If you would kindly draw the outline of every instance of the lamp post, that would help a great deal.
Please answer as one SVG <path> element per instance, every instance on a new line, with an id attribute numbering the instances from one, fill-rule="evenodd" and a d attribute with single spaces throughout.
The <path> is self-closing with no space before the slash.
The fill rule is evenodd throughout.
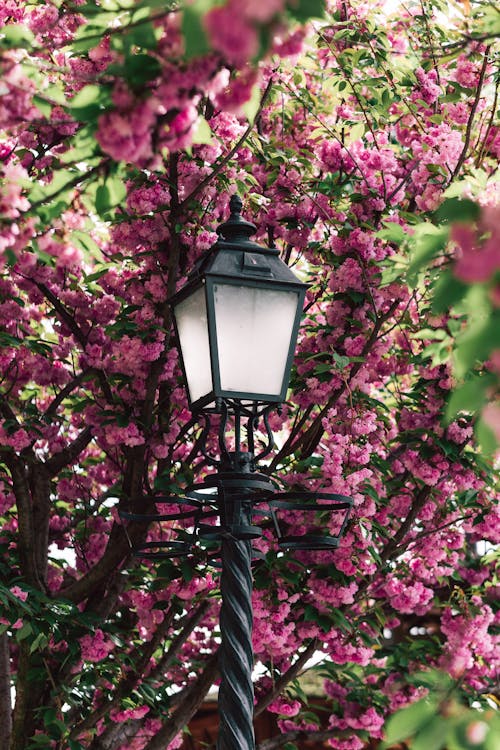
<path id="1" fill-rule="evenodd" d="M 341 495 L 301 491 L 280 493 L 270 478 L 256 469 L 259 461 L 272 450 L 273 441 L 268 419 L 269 411 L 285 401 L 306 288 L 279 257 L 278 249 L 261 247 L 250 239 L 256 228 L 241 217 L 242 202 L 237 195 L 230 199 L 230 218 L 218 228 L 219 239 L 197 265 L 183 287 L 171 300 L 191 412 L 205 421 L 201 451 L 217 471 L 186 490 L 185 497 L 153 497 L 154 502 L 177 504 L 179 512 L 148 515 L 121 513 L 123 519 L 169 521 L 193 518 L 192 533 L 179 528 L 179 540 L 144 542 L 135 553 L 150 558 L 190 555 L 200 539 L 218 543 L 221 563 L 220 587 L 222 602 L 220 617 L 221 643 L 219 655 L 220 676 L 218 750 L 254 750 L 255 744 L 253 727 L 252 572 L 252 540 L 261 537 L 262 529 L 254 525 L 254 517 L 268 517 L 277 534 L 279 547 L 284 550 L 335 549 L 345 528 L 353 500 Z M 340 517 L 335 533 L 320 535 L 316 532 L 297 535 L 284 531 L 278 515 L 287 509 L 304 514 L 329 513 Z M 212 413 L 220 415 L 217 456 L 208 452 Z M 254 434 L 261 420 L 267 433 L 267 445 L 257 453 Z M 233 443 L 229 449 L 229 432 Z"/>

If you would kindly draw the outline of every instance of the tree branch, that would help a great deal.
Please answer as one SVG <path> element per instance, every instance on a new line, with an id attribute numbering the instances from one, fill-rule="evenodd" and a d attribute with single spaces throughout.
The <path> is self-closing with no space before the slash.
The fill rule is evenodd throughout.
<path id="1" fill-rule="evenodd" d="M 51 304 L 56 312 L 71 332 L 82 348 L 85 349 L 87 342 L 87 337 L 74 318 L 68 311 L 61 301 L 57 297 L 47 286 L 39 282 L 35 282 L 37 287 Z M 96 370 L 97 376 L 104 394 L 109 403 L 114 403 L 113 395 L 110 387 L 106 379 L 104 372 L 100 370 Z"/>
<path id="2" fill-rule="evenodd" d="M 289 682 L 295 679 L 318 648 L 319 640 L 314 638 L 294 663 L 290 666 L 288 670 L 277 679 L 271 691 L 266 694 L 256 703 L 254 713 L 254 718 L 261 714 L 281 693 Z"/>
<path id="3" fill-rule="evenodd" d="M 12 727 L 11 684 L 10 662 L 9 649 L 9 638 L 6 632 L 0 635 L 0 750 L 8 750 L 10 743 L 10 739 Z"/>
<path id="4" fill-rule="evenodd" d="M 491 47 L 490 44 L 485 51 L 478 84 L 474 101 L 472 105 L 467 124 L 463 148 L 451 177 L 450 182 L 452 182 L 459 172 L 466 158 L 470 142 L 472 132 L 472 128 L 475 115 L 480 99 L 489 60 L 488 58 Z"/>
<path id="5" fill-rule="evenodd" d="M 207 661 L 203 670 L 198 677 L 193 683 L 185 692 L 184 698 L 172 715 L 165 723 L 159 731 L 146 745 L 143 750 L 164 750 L 188 722 L 198 709 L 213 683 L 218 672 L 218 654 L 214 653 Z"/>
<path id="6" fill-rule="evenodd" d="M 19 553 L 21 573 L 29 584 L 43 590 L 43 585 L 39 578 L 35 557 L 35 536 L 33 520 L 32 503 L 28 474 L 24 461 L 13 455 L 8 455 L 5 460 L 12 478 L 12 489 L 15 496 L 18 513 L 18 539 L 17 544 Z"/>
<path id="7" fill-rule="evenodd" d="M 429 486 L 424 486 L 418 491 L 416 496 L 413 501 L 409 511 L 406 517 L 399 527 L 395 534 L 389 540 L 380 552 L 380 557 L 383 561 L 387 561 L 397 549 L 414 522 L 419 512 L 427 501 L 431 493 L 432 488 Z"/>
<path id="8" fill-rule="evenodd" d="M 44 467 L 50 476 L 54 476 L 65 467 L 73 463 L 92 440 L 92 431 L 90 427 L 85 427 L 75 439 L 74 441 L 61 451 L 55 454 L 45 462 Z"/>
<path id="9" fill-rule="evenodd" d="M 87 369 L 83 370 L 68 383 L 57 394 L 45 412 L 45 416 L 55 416 L 57 409 L 65 398 L 70 395 L 72 391 L 80 385 L 82 381 L 92 370 L 92 367 Z"/>
<path id="10" fill-rule="evenodd" d="M 255 116 L 233 148 L 215 165 L 213 169 L 193 190 L 179 205 L 179 211 L 183 210 L 203 189 L 207 185 L 217 176 L 231 159 L 239 150 L 249 136 L 258 120 L 264 106 L 270 94 L 272 87 L 272 79 L 270 79 L 263 93 Z"/>

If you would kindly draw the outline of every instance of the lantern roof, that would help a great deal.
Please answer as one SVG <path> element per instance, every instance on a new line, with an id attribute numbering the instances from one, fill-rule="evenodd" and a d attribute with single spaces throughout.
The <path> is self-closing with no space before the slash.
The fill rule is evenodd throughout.
<path id="1" fill-rule="evenodd" d="M 230 200 L 230 218 L 217 228 L 219 239 L 198 261 L 188 277 L 186 285 L 171 300 L 174 304 L 206 276 L 226 277 L 238 282 L 249 280 L 296 286 L 307 287 L 281 259 L 277 248 L 266 248 L 249 239 L 256 231 L 255 225 L 241 217 L 242 202 L 238 195 L 233 195 Z"/>

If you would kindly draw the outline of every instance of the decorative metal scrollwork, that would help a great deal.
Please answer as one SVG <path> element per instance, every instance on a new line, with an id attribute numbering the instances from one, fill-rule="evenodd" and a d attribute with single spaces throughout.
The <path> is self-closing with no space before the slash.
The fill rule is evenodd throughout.
<path id="1" fill-rule="evenodd" d="M 168 507 L 169 511 L 145 514 L 120 511 L 122 521 L 150 524 L 156 522 L 168 526 L 169 539 L 148 540 L 134 546 L 129 539 L 135 555 L 150 559 L 173 558 L 192 555 L 196 547 L 204 542 L 221 544 L 224 540 L 249 541 L 262 537 L 263 527 L 254 523 L 253 518 L 260 517 L 274 529 L 279 548 L 283 550 L 332 550 L 337 547 L 348 523 L 352 502 L 350 497 L 331 493 L 300 490 L 279 492 L 276 484 L 266 475 L 256 470 L 256 464 L 273 449 L 273 439 L 269 420 L 270 404 L 253 404 L 246 406 L 237 401 L 225 400 L 216 406 L 220 419 L 218 433 L 218 455 L 211 454 L 206 446 L 211 426 L 209 414 L 203 414 L 205 421 L 202 432 L 201 453 L 219 470 L 186 489 L 183 496 L 147 496 L 142 499 L 145 503 Z M 256 429 L 262 419 L 266 437 L 263 449 L 255 456 Z M 300 527 L 309 526 L 309 531 L 296 533 L 289 517 L 290 512 L 300 514 Z M 328 513 L 327 532 L 318 532 L 317 513 Z M 246 420 L 246 450 L 242 450 L 242 420 Z M 229 447 L 228 434 L 231 430 L 232 447 Z"/>

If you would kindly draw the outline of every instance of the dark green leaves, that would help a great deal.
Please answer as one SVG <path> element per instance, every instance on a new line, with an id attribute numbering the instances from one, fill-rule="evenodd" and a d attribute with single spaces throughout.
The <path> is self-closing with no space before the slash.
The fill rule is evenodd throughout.
<path id="1" fill-rule="evenodd" d="M 419 730 L 426 726 L 431 719 L 436 716 L 436 704 L 425 698 L 414 703 L 395 713 L 389 720 L 386 725 L 385 736 L 385 747 L 404 741 L 415 734 Z"/>
<path id="2" fill-rule="evenodd" d="M 384 229 L 380 230 L 376 233 L 376 236 L 396 245 L 401 245 L 407 237 L 407 234 L 402 226 L 398 223 L 386 221 L 388 222 L 384 222 Z"/>
<path id="3" fill-rule="evenodd" d="M 103 85 L 89 84 L 80 90 L 68 103 L 68 107 L 71 114 L 75 119 L 84 122 L 88 122 L 91 120 L 96 120 L 99 115 L 111 104 L 111 92 L 109 87 Z"/>
<path id="4" fill-rule="evenodd" d="M 161 67 L 158 61 L 151 56 L 145 53 L 139 53 L 127 57 L 125 62 L 124 71 L 124 75 L 126 79 L 132 87 L 137 87 L 159 76 L 161 72 Z"/>
<path id="5" fill-rule="evenodd" d="M 96 210 L 98 214 L 104 217 L 113 209 L 120 205 L 126 197 L 126 187 L 122 179 L 118 174 L 114 174 L 107 177 L 104 184 L 98 186 L 96 191 L 95 204 Z"/>
<path id="6" fill-rule="evenodd" d="M 30 46 L 34 40 L 34 35 L 26 26 L 19 24 L 13 24 L 2 27 L 0 30 L 0 47 L 9 48 L 18 48 L 20 47 L 24 49 Z"/>
<path id="7" fill-rule="evenodd" d="M 480 410 L 486 402 L 488 389 L 495 385 L 496 380 L 495 375 L 491 374 L 475 375 L 454 390 L 448 402 L 446 412 L 446 417 L 447 421 L 452 421 L 460 412 L 473 413 Z"/>
<path id="8" fill-rule="evenodd" d="M 445 200 L 439 207 L 434 214 L 434 218 L 437 223 L 470 222 L 476 221 L 479 217 L 480 211 L 480 206 L 475 202 L 468 199 L 453 197 Z"/>
<path id="9" fill-rule="evenodd" d="M 323 18 L 325 11 L 325 4 L 324 0 L 289 0 L 288 4 L 288 8 L 290 15 L 298 21 L 303 23 L 312 18 Z"/>
<path id="10" fill-rule="evenodd" d="M 448 238 L 448 229 L 436 226 L 429 223 L 423 223 L 417 226 L 414 237 L 412 241 L 412 247 L 410 263 L 408 271 L 408 281 L 410 285 L 414 286 L 417 281 L 419 271 L 433 260 L 446 246 Z"/>
<path id="11" fill-rule="evenodd" d="M 184 40 L 185 57 L 189 59 L 206 54 L 210 49 L 207 37 L 202 22 L 203 15 L 212 7 L 213 3 L 211 0 L 196 0 L 198 1 L 188 6 L 183 9 L 181 28 Z"/>

